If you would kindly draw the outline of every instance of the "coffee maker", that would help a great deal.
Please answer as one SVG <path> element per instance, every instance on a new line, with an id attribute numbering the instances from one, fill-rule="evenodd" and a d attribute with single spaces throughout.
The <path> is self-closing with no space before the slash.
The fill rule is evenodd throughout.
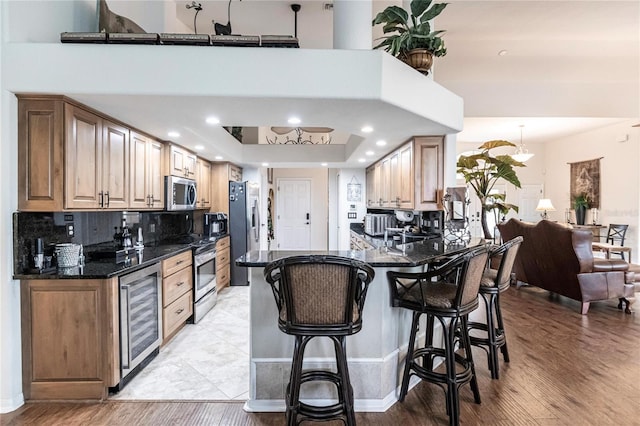
<path id="1" fill-rule="evenodd" d="M 218 238 L 227 234 L 228 232 L 228 219 L 225 213 L 217 212 L 219 213 L 204 213 L 204 238 L 213 239 Z"/>

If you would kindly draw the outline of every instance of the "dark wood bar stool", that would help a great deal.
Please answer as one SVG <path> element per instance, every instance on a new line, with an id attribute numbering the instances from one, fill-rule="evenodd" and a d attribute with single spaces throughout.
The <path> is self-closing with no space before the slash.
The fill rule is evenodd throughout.
<path id="1" fill-rule="evenodd" d="M 290 379 L 286 392 L 286 419 L 289 426 L 296 425 L 304 420 L 324 421 L 338 418 L 348 425 L 355 425 L 354 398 L 349 376 L 346 353 L 346 336 L 359 332 L 362 326 L 362 314 L 368 286 L 375 274 L 373 269 L 367 264 L 353 259 L 328 255 L 309 255 L 284 258 L 273 262 L 265 267 L 264 276 L 271 286 L 279 312 L 278 327 L 284 333 L 295 336 L 295 342 Z M 337 366 L 336 372 L 325 370 L 303 370 L 304 350 L 311 339 L 325 335 L 333 341 Z M 303 383 L 317 380 L 331 382 L 337 387 L 338 403 L 329 406 L 319 407 L 300 402 L 300 388 Z"/>
<path id="2" fill-rule="evenodd" d="M 476 402 L 481 403 L 467 328 L 468 314 L 478 307 L 478 293 L 482 276 L 488 257 L 488 247 L 480 246 L 469 250 L 438 266 L 427 272 L 417 273 L 387 272 L 390 287 L 393 306 L 413 310 L 413 317 L 399 400 L 403 401 L 407 393 L 410 376 L 415 375 L 424 380 L 437 384 L 445 391 L 447 412 L 451 425 L 459 425 L 459 387 L 469 382 Z M 421 348 L 415 347 L 420 315 L 427 314 L 427 320 L 425 346 Z M 433 347 L 433 329 L 435 318 L 442 325 L 444 348 Z M 433 360 L 440 357 L 444 359 L 445 373 L 435 372 L 433 366 Z M 456 353 L 456 344 L 459 341 L 463 354 Z M 455 334 L 457 329 L 463 331 L 458 339 Z"/>
<path id="3" fill-rule="evenodd" d="M 516 256 L 523 239 L 521 235 L 497 247 L 490 252 L 490 263 L 483 275 L 479 292 L 484 301 L 486 317 L 486 323 L 474 322 L 469 322 L 468 326 L 471 344 L 481 348 L 487 352 L 488 364 L 492 379 L 499 379 L 499 360 L 498 351 L 501 351 L 505 362 L 509 362 L 509 357 L 505 331 L 500 305 L 500 293 L 508 289 L 511 283 L 511 274 Z M 482 337 L 475 336 L 472 330 L 481 330 Z M 491 268 L 493 262 L 499 262 L 497 269 Z"/>

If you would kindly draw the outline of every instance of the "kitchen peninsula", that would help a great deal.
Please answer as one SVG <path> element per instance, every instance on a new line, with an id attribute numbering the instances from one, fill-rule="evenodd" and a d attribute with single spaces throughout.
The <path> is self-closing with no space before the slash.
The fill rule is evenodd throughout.
<path id="1" fill-rule="evenodd" d="M 391 307 L 386 274 L 388 270 L 411 272 L 419 272 L 425 269 L 429 263 L 445 255 L 461 251 L 460 247 L 446 247 L 440 238 L 387 248 L 383 247 L 360 251 L 320 251 L 303 253 L 320 255 L 329 254 L 347 257 L 366 262 L 375 268 L 375 277 L 369 286 L 363 316 L 363 327 L 359 333 L 348 338 L 347 355 L 357 411 L 385 411 L 397 401 L 396 390 L 400 383 L 399 378 L 407 348 L 411 318 L 411 312 Z M 251 251 L 235 261 L 238 265 L 250 268 L 250 353 L 251 371 L 250 396 L 245 406 L 246 411 L 262 412 L 267 411 L 285 411 L 284 396 L 289 377 L 294 338 L 279 331 L 277 324 L 278 314 L 270 286 L 263 277 L 263 269 L 268 263 L 284 257 L 302 254 L 294 251 Z M 305 358 L 316 367 L 335 369 L 333 358 L 333 348 L 328 341 L 314 339 L 307 348 Z M 315 401 L 319 406 L 334 398 L 329 385 L 322 383 L 302 388 L 301 399 Z M 434 341 L 438 342 L 441 337 L 440 331 L 436 328 Z"/>

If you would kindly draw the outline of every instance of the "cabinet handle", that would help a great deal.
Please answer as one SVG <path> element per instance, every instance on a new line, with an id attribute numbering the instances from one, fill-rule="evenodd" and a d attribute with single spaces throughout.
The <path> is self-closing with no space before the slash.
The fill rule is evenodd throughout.
<path id="1" fill-rule="evenodd" d="M 178 283 L 177 282 L 176 286 L 179 287 L 183 285 L 184 284 L 186 283 L 183 281 Z"/>
<path id="2" fill-rule="evenodd" d="M 184 308 L 180 308 L 180 309 L 176 311 L 177 316 L 178 315 L 181 314 L 184 310 Z"/>
<path id="3" fill-rule="evenodd" d="M 99 206 L 102 208 L 104 205 L 104 195 L 102 191 L 100 191 L 98 195 L 99 195 Z"/>
<path id="4" fill-rule="evenodd" d="M 176 262 L 176 265 L 179 265 L 185 262 L 182 260 L 180 260 Z"/>
<path id="5" fill-rule="evenodd" d="M 108 209 L 110 202 L 110 195 L 108 190 L 105 194 L 106 196 L 106 206 Z"/>

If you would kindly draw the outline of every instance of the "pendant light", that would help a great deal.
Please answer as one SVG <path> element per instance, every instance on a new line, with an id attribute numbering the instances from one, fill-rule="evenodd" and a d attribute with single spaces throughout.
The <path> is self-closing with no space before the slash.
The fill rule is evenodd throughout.
<path id="1" fill-rule="evenodd" d="M 515 153 L 510 155 L 513 159 L 519 162 L 525 162 L 532 158 L 535 154 L 529 152 L 523 143 L 523 137 L 522 137 L 524 125 L 520 125 L 520 143 L 517 147 Z"/>

